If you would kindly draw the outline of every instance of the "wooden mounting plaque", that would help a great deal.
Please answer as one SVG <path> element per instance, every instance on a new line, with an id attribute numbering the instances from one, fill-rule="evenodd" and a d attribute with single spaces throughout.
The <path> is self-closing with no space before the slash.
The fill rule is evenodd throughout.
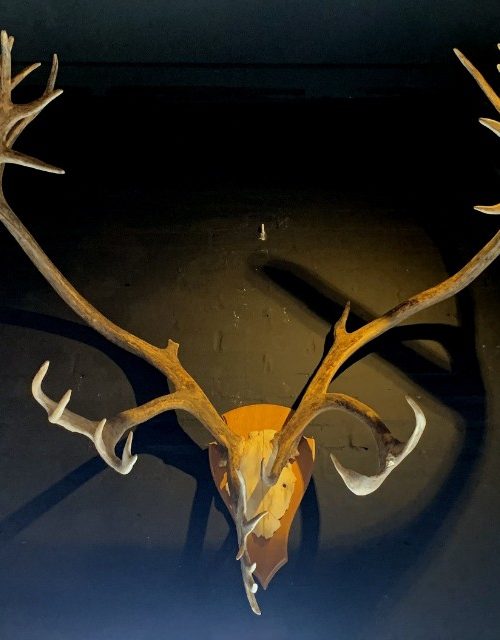
<path id="1" fill-rule="evenodd" d="M 295 488 L 288 509 L 281 519 L 279 528 L 269 540 L 250 533 L 247 546 L 251 561 L 257 564 L 255 574 L 264 590 L 281 567 L 285 565 L 288 559 L 288 540 L 290 528 L 311 477 L 315 456 L 315 439 L 302 437 L 298 449 L 300 454 L 291 465 L 296 479 Z M 223 414 L 228 425 L 235 433 L 245 436 L 252 431 L 271 429 L 277 431 L 282 428 L 292 411 L 290 408 L 271 404 L 258 404 L 240 407 Z M 216 443 L 210 443 L 209 448 L 209 459 L 212 476 L 222 499 L 231 513 L 229 496 L 225 488 L 226 480 L 226 469 L 220 466 L 221 460 L 220 449 Z"/>

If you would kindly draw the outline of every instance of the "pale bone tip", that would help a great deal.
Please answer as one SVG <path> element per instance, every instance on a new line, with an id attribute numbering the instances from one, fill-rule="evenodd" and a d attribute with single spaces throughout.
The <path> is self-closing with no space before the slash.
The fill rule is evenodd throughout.
<path id="1" fill-rule="evenodd" d="M 56 423 L 61 417 L 63 413 L 71 398 L 71 393 L 73 392 L 69 388 L 57 404 L 53 411 L 48 415 L 48 420 L 52 423 Z"/>

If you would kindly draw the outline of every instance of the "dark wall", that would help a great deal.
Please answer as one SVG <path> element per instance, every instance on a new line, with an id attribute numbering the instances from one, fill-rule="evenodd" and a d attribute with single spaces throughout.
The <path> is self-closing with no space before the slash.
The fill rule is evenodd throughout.
<path id="1" fill-rule="evenodd" d="M 156 345 L 178 340 L 182 362 L 220 412 L 251 403 L 293 404 L 317 365 L 347 298 L 351 300 L 351 329 L 454 273 L 496 232 L 498 219 L 472 211 L 473 204 L 498 202 L 497 139 L 476 121 L 494 110 L 449 50 L 458 43 L 495 83 L 497 9 L 493 3 L 351 3 L 328 3 L 187 3 L 85 3 L 11 3 L 0 10 L 0 24 L 16 35 L 15 61 L 45 59 L 56 49 L 63 60 L 59 83 L 66 91 L 22 134 L 17 149 L 67 169 L 66 176 L 47 175 L 16 166 L 6 167 L 4 186 L 9 202 L 58 267 L 92 304 L 119 325 Z M 332 640 L 498 640 L 500 417 L 499 264 L 492 265 L 464 293 L 427 310 L 353 358 L 331 387 L 372 405 L 402 442 L 410 436 L 412 417 L 403 395 L 417 399 L 429 422 L 419 446 L 373 496 L 350 495 L 330 463 L 330 452 L 363 473 L 376 471 L 375 443 L 359 422 L 335 413 L 322 414 L 307 431 L 318 443 L 314 477 L 291 531 L 289 561 L 259 598 L 264 616 L 251 615 L 241 586 L 235 530 L 210 478 L 206 448 L 210 434 L 188 414 L 169 412 L 137 428 L 132 449 L 140 458 L 131 475 L 121 477 L 103 464 L 90 441 L 49 424 L 30 394 L 31 377 L 45 359 L 52 361 L 43 389 L 55 399 L 72 387 L 71 410 L 97 420 L 165 394 L 168 384 L 151 366 L 108 342 L 87 326 L 57 297 L 5 230 L 0 228 L 0 635 L 15 640 L 168 640 L 238 638 Z M 16 91 L 19 102 L 39 95 L 40 71 Z M 272 66 L 288 60 L 362 63 L 366 66 Z M 269 62 L 255 66 L 208 64 L 219 61 Z M 258 240 L 259 224 L 266 223 L 267 241 Z"/>
<path id="2" fill-rule="evenodd" d="M 376 2 L 369 0 L 271 0 L 250 2 L 239 0 L 149 0 L 103 0 L 99 2 L 56 0 L 25 2 L 11 0 L 5 3 L 0 13 L 0 23 L 19 37 L 23 57 L 32 58 L 56 48 L 64 59 L 73 61 L 154 62 L 172 62 L 307 63 L 415 63 L 444 61 L 451 46 L 476 46 L 486 42 L 496 42 L 500 17 L 500 4 L 494 0 L 471 1 L 467 0 L 387 0 Z"/>
<path id="3" fill-rule="evenodd" d="M 0 10 L 0 25 L 16 36 L 15 60 L 19 63 L 46 59 L 56 50 L 61 62 L 60 85 L 66 88 L 74 86 L 102 94 L 115 87 L 202 87 L 239 89 L 289 97 L 342 97 L 399 94 L 415 90 L 447 90 L 456 65 L 451 49 L 456 46 L 491 66 L 500 21 L 500 4 L 492 0 L 476 2 L 387 0 L 380 2 L 321 1 L 297 2 L 234 2 L 220 0 L 208 2 L 167 2 L 156 0 L 150 2 L 107 0 L 99 2 L 53 0 L 45 2 L 9 2 Z"/>

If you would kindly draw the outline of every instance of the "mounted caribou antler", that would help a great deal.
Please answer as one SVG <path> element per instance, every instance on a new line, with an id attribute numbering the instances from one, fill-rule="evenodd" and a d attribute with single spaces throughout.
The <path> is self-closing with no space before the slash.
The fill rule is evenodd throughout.
<path id="1" fill-rule="evenodd" d="M 404 301 L 380 317 L 353 332 L 347 330 L 349 302 L 334 329 L 334 342 L 308 387 L 296 411 L 273 405 L 254 405 L 219 414 L 197 383 L 181 365 L 178 355 L 178 344 L 170 340 L 165 348 L 157 347 L 124 330 L 103 315 L 81 296 L 56 268 L 8 205 L 2 190 L 2 180 L 6 163 L 13 163 L 56 173 L 64 171 L 12 150 L 13 144 L 24 129 L 62 91 L 54 89 L 58 62 L 55 56 L 45 91 L 39 99 L 24 105 L 12 103 L 12 90 L 39 65 L 31 65 L 15 77 L 11 76 L 11 54 L 13 39 L 1 31 L 0 89 L 0 219 L 47 281 L 78 316 L 115 344 L 144 359 L 165 375 L 172 385 L 173 392 L 100 421 L 92 421 L 69 410 L 70 390 L 58 401 L 51 400 L 41 388 L 50 363 L 44 363 L 33 379 L 32 389 L 35 399 L 47 412 L 49 421 L 90 438 L 106 463 L 121 474 L 129 473 L 138 458 L 132 454 L 132 428 L 168 410 L 181 409 L 193 414 L 211 433 L 217 444 L 210 447 L 210 459 L 214 478 L 236 524 L 238 552 L 246 594 L 253 611 L 260 614 L 255 595 L 257 589 L 254 574 L 265 587 L 286 559 L 286 545 L 289 526 L 308 482 L 314 457 L 314 441 L 303 437 L 304 428 L 321 412 L 333 409 L 346 411 L 360 418 L 372 431 L 379 453 L 379 471 L 375 476 L 367 477 L 345 468 L 332 456 L 335 467 L 350 490 L 360 496 L 373 492 L 416 446 L 425 428 L 425 416 L 412 398 L 406 398 L 416 417 L 416 426 L 408 442 L 403 443 L 394 438 L 375 411 L 352 396 L 327 391 L 332 379 L 348 358 L 367 343 L 422 310 L 456 294 L 473 281 L 500 254 L 500 231 L 461 270 L 441 283 Z M 499 99 L 476 69 L 459 54 L 498 110 Z M 126 434 L 127 438 L 122 458 L 116 456 L 115 447 Z M 499 134 L 500 123 L 488 120 L 483 122 Z"/>

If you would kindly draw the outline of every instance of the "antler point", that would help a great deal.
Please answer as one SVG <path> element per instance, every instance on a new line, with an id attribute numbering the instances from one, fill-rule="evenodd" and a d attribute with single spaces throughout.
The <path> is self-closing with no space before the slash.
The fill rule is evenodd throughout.
<path id="1" fill-rule="evenodd" d="M 167 344 L 166 351 L 170 352 L 175 356 L 177 356 L 180 344 L 178 343 L 173 340 L 169 339 Z"/>
<path id="2" fill-rule="evenodd" d="M 246 547 L 245 542 L 243 542 L 238 550 L 235 560 L 236 558 L 237 562 L 239 560 L 241 560 L 245 552 Z"/>
<path id="3" fill-rule="evenodd" d="M 98 424 L 96 428 L 95 435 L 96 445 L 98 441 L 102 441 L 102 437 L 104 426 L 106 422 L 106 418 L 103 418 Z"/>
<path id="4" fill-rule="evenodd" d="M 490 215 L 499 215 L 500 213 L 500 203 L 496 205 L 478 205 L 474 206 L 474 210 Z"/>
<path id="5" fill-rule="evenodd" d="M 48 420 L 52 423 L 56 423 L 61 417 L 65 409 L 71 398 L 71 393 L 73 392 L 69 388 L 57 404 L 53 410 L 48 416 Z"/>
<path id="6" fill-rule="evenodd" d="M 125 446 L 125 450 L 127 453 L 129 458 L 130 456 L 131 458 L 131 449 L 133 437 L 133 431 L 130 431 L 127 437 Z"/>

